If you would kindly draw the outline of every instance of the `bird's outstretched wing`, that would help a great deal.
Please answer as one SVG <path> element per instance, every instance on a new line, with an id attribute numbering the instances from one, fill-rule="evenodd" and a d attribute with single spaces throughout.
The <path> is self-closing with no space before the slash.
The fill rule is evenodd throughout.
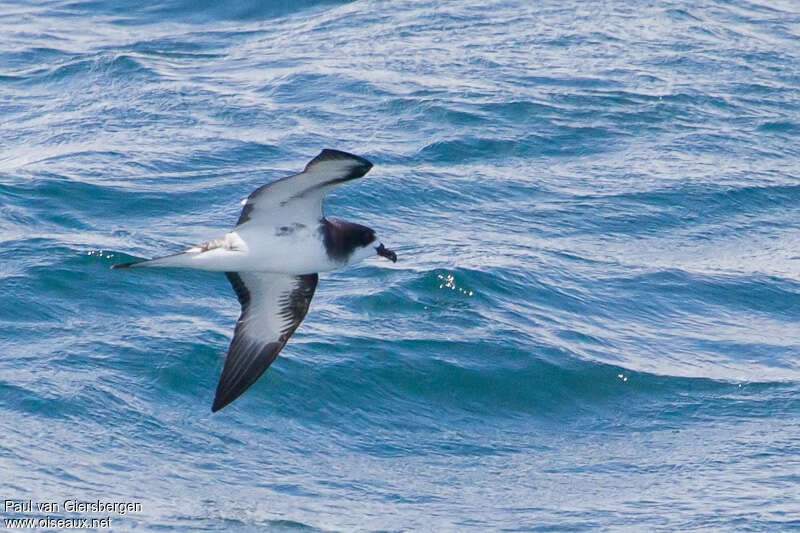
<path id="1" fill-rule="evenodd" d="M 322 217 L 322 203 L 324 197 L 330 189 L 339 184 L 364 176 L 372 167 L 372 163 L 361 157 L 337 150 L 325 149 L 307 164 L 303 172 L 283 178 L 263 186 L 252 192 L 246 201 L 236 226 L 251 223 L 274 225 L 288 225 L 292 223 L 314 224 Z"/>
<path id="2" fill-rule="evenodd" d="M 257 272 L 226 272 L 227 276 L 237 295 L 242 308 L 219 381 L 212 409 L 215 412 L 235 400 L 260 377 L 273 361 L 306 315 L 318 281 L 317 273 L 297 276 Z"/>

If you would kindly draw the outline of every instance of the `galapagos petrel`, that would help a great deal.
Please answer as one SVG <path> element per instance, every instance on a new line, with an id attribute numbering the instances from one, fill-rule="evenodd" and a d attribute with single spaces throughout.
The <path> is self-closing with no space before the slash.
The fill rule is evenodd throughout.
<path id="1" fill-rule="evenodd" d="M 246 200 L 235 229 L 218 238 L 171 255 L 154 259 L 114 265 L 114 269 L 146 267 L 182 267 L 225 272 L 242 307 L 216 391 L 212 411 L 216 412 L 236 399 L 260 377 L 274 360 L 306 315 L 318 281 L 317 273 L 342 268 L 375 254 L 396 262 L 396 254 L 378 241 L 375 231 L 363 225 L 327 218 L 323 214 L 323 199 L 333 187 L 364 176 L 373 165 L 364 158 L 337 150 L 325 149 L 307 164 L 303 171 L 259 187 Z"/>

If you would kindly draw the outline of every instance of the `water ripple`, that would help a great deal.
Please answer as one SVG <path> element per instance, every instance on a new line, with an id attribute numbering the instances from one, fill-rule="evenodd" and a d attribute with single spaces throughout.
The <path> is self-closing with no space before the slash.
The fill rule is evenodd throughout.
<path id="1" fill-rule="evenodd" d="M 118 518 L 118 530 L 384 530 L 787 529 L 795 525 L 796 445 L 798 397 L 799 215 L 797 8 L 789 1 L 582 3 L 326 1 L 143 2 L 55 0 L 0 5 L 0 302 L 0 400 L 5 497 L 27 500 L 116 498 L 146 503 L 143 513 Z M 302 169 L 325 146 L 363 154 L 376 164 L 366 179 L 337 188 L 325 201 L 329 215 L 368 224 L 400 255 L 397 265 L 376 258 L 352 269 L 323 275 L 306 319 L 264 377 L 233 405 L 212 417 L 209 406 L 239 308 L 224 275 L 180 270 L 109 271 L 115 262 L 164 254 L 218 235 L 234 225 L 243 198 L 259 185 Z"/>

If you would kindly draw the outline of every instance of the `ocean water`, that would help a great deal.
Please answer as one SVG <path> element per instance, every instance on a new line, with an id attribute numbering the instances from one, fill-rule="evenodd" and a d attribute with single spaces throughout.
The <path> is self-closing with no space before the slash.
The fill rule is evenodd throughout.
<path id="1" fill-rule="evenodd" d="M 787 0 L 621 1 L 233 1 L 48 1 L 8 1 L 0 5 L 0 491 L 4 500 L 60 503 L 58 510 L 3 510 L 3 518 L 106 518 L 114 531 L 782 531 L 800 528 L 800 4 Z M 376 257 L 348 270 L 323 275 L 305 321 L 267 373 L 236 402 L 212 416 L 211 401 L 239 308 L 224 275 L 184 270 L 110 271 L 113 263 L 171 253 L 231 229 L 250 190 L 296 171 L 326 146 L 361 154 L 376 164 L 365 179 L 337 188 L 327 199 L 327 215 L 370 225 L 400 257 L 396 265 Z M 137 503 L 133 512 L 68 512 L 64 500 Z"/>

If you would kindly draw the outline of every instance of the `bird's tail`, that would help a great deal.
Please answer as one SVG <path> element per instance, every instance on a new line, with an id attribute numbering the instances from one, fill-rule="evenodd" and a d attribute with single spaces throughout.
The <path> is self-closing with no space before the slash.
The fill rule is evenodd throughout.
<path id="1" fill-rule="evenodd" d="M 142 264 L 149 262 L 146 260 L 142 260 L 140 261 L 136 261 L 118 264 L 112 265 L 110 269 L 126 269 L 138 266 L 146 266 Z"/>
<path id="2" fill-rule="evenodd" d="M 246 249 L 246 245 L 234 231 L 219 238 L 185 249 L 178 253 L 153 259 L 136 261 L 114 265 L 112 269 L 121 269 L 147 267 L 182 267 L 215 271 L 230 271 L 230 258 L 238 256 L 238 252 Z"/>
<path id="3" fill-rule="evenodd" d="M 194 255 L 189 250 L 178 253 L 148 260 L 142 260 L 118 264 L 110 266 L 113 269 L 123 269 L 147 267 L 175 267 L 188 266 L 187 260 L 189 255 Z"/>

